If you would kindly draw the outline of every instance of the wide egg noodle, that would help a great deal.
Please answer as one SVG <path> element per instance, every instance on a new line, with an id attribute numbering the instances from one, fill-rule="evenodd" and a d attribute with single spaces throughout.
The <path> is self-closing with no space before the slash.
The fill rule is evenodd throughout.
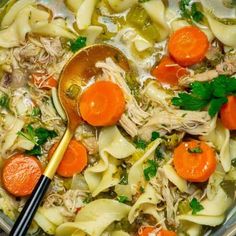
<path id="1" fill-rule="evenodd" d="M 215 196 L 212 200 L 206 199 L 200 202 L 204 209 L 200 211 L 195 215 L 194 215 L 190 212 L 187 214 L 178 216 L 179 221 L 180 220 L 184 220 L 196 223 L 202 225 L 214 226 L 218 225 L 222 223 L 225 217 L 225 213 L 232 203 L 232 199 L 227 196 L 227 195 L 221 187 L 220 186 Z"/>
<path id="2" fill-rule="evenodd" d="M 138 199 L 132 207 L 129 213 L 128 218 L 128 219 L 130 223 L 133 223 L 135 219 L 139 214 L 140 211 L 145 211 L 145 208 L 152 206 L 151 207 L 155 208 L 156 204 L 160 201 L 160 198 L 153 187 L 149 184 L 148 183 L 144 191 L 144 192 Z M 150 212 L 150 209 L 149 210 Z"/>
<path id="3" fill-rule="evenodd" d="M 134 5 L 138 3 L 138 0 L 108 0 L 108 2 L 112 9 L 116 12 L 122 12 L 130 8 Z"/>
<path id="4" fill-rule="evenodd" d="M 54 20 L 51 22 L 46 21 L 42 21 L 38 22 L 33 25 L 32 26 L 32 33 L 41 35 L 46 36 L 48 36 L 57 37 L 57 36 L 66 38 L 71 39 L 76 39 L 76 35 L 68 30 L 66 27 L 66 23 L 64 19 L 60 19 L 60 21 L 56 20 Z"/>
<path id="5" fill-rule="evenodd" d="M 56 236 L 66 236 L 71 235 L 77 230 L 78 230 L 75 235 L 84 235 L 84 233 L 93 236 L 97 236 L 101 235 L 104 230 L 114 221 L 118 221 L 127 216 L 130 210 L 130 206 L 119 202 L 115 200 L 103 199 L 99 199 L 94 201 L 93 201 L 80 210 L 76 217 L 75 222 L 71 222 L 65 223 L 59 226 L 56 231 Z"/>
<path id="6" fill-rule="evenodd" d="M 19 12 L 20 12 L 25 8 L 28 6 L 33 5 L 35 2 L 35 0 L 20 0 L 15 3 L 5 15 L 1 22 L 1 27 L 2 29 L 10 26 L 15 20 Z M 22 28 L 22 25 L 21 26 Z"/>
<path id="7" fill-rule="evenodd" d="M 142 4 L 143 7 L 146 11 L 150 17 L 157 26 L 160 34 L 160 41 L 165 40 L 169 34 L 170 30 L 165 18 L 165 7 L 162 1 L 160 0 L 149 0 L 151 1 L 146 1 L 143 3 Z"/>
<path id="8" fill-rule="evenodd" d="M 145 161 L 149 158 L 153 156 L 156 149 L 160 144 L 161 143 L 161 139 L 157 139 L 151 143 L 147 148 L 147 149 L 141 158 L 133 164 L 134 165 L 130 168 L 128 176 L 128 184 L 130 185 L 132 193 L 134 194 L 136 193 L 138 184 L 143 183 L 144 183 L 143 169 L 143 165 Z"/>
<path id="9" fill-rule="evenodd" d="M 173 183 L 181 192 L 187 192 L 188 188 L 187 185 L 187 181 L 180 177 L 175 170 L 174 167 L 169 164 L 167 164 L 163 166 L 163 170 L 165 174 L 169 181 Z"/>
<path id="10" fill-rule="evenodd" d="M 118 159 L 123 159 L 131 155 L 136 151 L 135 147 L 124 138 L 116 126 L 111 127 L 103 128 L 100 133 L 98 142 L 99 146 L 100 161 L 95 166 L 87 168 L 84 174 L 86 181 L 93 196 L 95 196 L 101 192 L 108 189 L 110 187 L 117 185 L 119 182 L 119 176 L 116 174 L 117 170 L 117 166 L 119 163 Z"/>
<path id="11" fill-rule="evenodd" d="M 91 24 L 92 16 L 96 6 L 97 0 L 84 0 L 80 6 L 79 7 L 77 12 L 76 19 L 77 25 L 79 30 L 84 30 L 88 28 Z"/>
<path id="12" fill-rule="evenodd" d="M 7 28 L 0 31 L 0 47 L 7 48 L 16 47 L 14 46 L 19 46 L 21 41 L 24 41 L 25 39 L 26 34 L 31 31 L 31 27 L 29 23 L 29 18 L 31 11 L 32 10 L 28 7 L 26 7 L 26 8 L 20 11 L 17 15 L 14 22 Z"/>
<path id="13" fill-rule="evenodd" d="M 220 121 L 221 120 L 217 120 L 216 128 L 211 131 L 208 135 L 204 136 L 202 136 L 202 139 L 206 141 L 212 142 L 216 148 L 217 149 L 219 150 L 220 161 L 222 165 L 225 172 L 227 172 L 230 170 L 231 166 L 231 161 L 230 150 L 229 146 L 230 134 L 229 130 L 224 127 Z"/>
<path id="14" fill-rule="evenodd" d="M 236 48 L 236 39 L 235 41 L 236 35 L 236 25 L 227 25 L 220 22 L 210 15 L 211 14 L 205 13 L 206 16 L 211 29 L 216 38 L 224 44 L 228 46 L 230 46 Z"/>

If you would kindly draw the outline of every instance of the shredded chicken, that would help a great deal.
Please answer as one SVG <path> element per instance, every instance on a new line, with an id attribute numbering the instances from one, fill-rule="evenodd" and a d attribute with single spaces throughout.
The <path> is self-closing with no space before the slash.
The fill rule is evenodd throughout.
<path id="1" fill-rule="evenodd" d="M 180 78 L 179 83 L 180 86 L 185 87 L 189 87 L 189 85 L 195 81 L 201 81 L 199 82 L 209 81 L 221 74 L 232 75 L 236 73 L 236 53 L 232 53 L 225 56 L 224 61 L 222 62 L 216 66 L 216 69 L 206 71 L 202 73 L 197 74 L 193 74 L 193 75 Z"/>
<path id="2" fill-rule="evenodd" d="M 151 132 L 157 130 L 169 132 L 173 130 L 182 131 L 194 135 L 200 135 L 209 133 L 215 126 L 215 119 L 212 120 L 206 111 L 189 111 L 173 109 L 168 111 L 161 108 L 156 108 L 153 112 L 152 116 L 149 120 L 139 131 L 140 136 L 145 137 L 151 137 Z"/>
<path id="3" fill-rule="evenodd" d="M 90 155 L 92 155 L 98 153 L 98 143 L 97 130 L 93 128 L 92 127 L 85 124 L 81 124 L 77 129 L 75 134 L 75 138 L 79 141 L 80 141 L 84 144 L 88 151 Z"/>
<path id="4" fill-rule="evenodd" d="M 97 67 L 102 69 L 103 73 L 100 77 L 99 79 L 102 80 L 110 80 L 115 83 L 119 85 L 122 89 L 124 93 L 126 101 L 126 112 L 122 117 L 120 121 L 120 124 L 126 131 L 131 137 L 137 136 L 139 127 L 143 125 L 146 121 L 149 116 L 150 118 L 150 114 L 143 110 L 139 105 L 135 98 L 131 93 L 131 91 L 127 84 L 125 80 L 126 72 L 120 67 L 116 64 L 115 64 L 111 58 L 107 58 L 104 62 L 100 62 L 96 63 Z"/>

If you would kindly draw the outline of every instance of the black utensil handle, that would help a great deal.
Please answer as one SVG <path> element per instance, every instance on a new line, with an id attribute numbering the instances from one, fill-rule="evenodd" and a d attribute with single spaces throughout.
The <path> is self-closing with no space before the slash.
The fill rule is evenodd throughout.
<path id="1" fill-rule="evenodd" d="M 31 195 L 24 206 L 13 227 L 9 235 L 10 236 L 25 236 L 30 226 L 34 216 L 46 192 L 51 182 L 51 179 L 44 175 L 42 175 L 39 180 Z"/>

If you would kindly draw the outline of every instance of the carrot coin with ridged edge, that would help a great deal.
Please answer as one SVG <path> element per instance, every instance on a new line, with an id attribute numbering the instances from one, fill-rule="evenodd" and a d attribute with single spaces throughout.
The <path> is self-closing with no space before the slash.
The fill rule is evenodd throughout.
<path id="1" fill-rule="evenodd" d="M 108 81 L 97 81 L 85 90 L 85 91 L 81 96 L 79 104 L 80 113 L 83 119 L 88 123 L 93 126 L 110 126 L 115 124 L 118 122 L 125 110 L 125 100 L 123 92 L 121 88 L 116 84 L 112 82 Z"/>
<path id="2" fill-rule="evenodd" d="M 72 177 L 74 174 L 79 173 L 87 166 L 88 161 L 87 150 L 83 144 L 78 141 L 74 139 L 73 138 L 70 142 L 59 166 L 57 169 L 57 174 L 63 177 Z M 51 158 L 58 145 L 58 142 L 53 145 L 49 151 L 48 156 L 49 160 Z"/>
<path id="3" fill-rule="evenodd" d="M 23 197 L 27 196 L 31 194 L 39 179 L 43 172 L 42 167 L 40 162 L 36 157 L 24 155 L 25 154 L 16 154 L 8 159 L 4 164 L 2 172 L 2 179 L 5 189 L 13 195 L 17 197 Z"/>
<path id="4" fill-rule="evenodd" d="M 206 142 L 202 141 L 194 140 L 190 140 L 192 141 L 182 142 L 176 149 L 175 147 L 173 158 L 174 164 L 177 174 L 186 180 L 192 182 L 206 182 L 216 169 L 217 161 L 215 152 L 213 148 L 209 146 Z"/>
<path id="5" fill-rule="evenodd" d="M 220 116 L 223 126 L 230 130 L 236 130 L 236 96 L 230 95 L 232 96 L 228 96 L 228 102 L 222 106 L 220 113 Z"/>
<path id="6" fill-rule="evenodd" d="M 201 30 L 194 26 L 186 26 L 182 28 L 181 28 L 173 33 L 170 37 L 168 44 L 168 47 L 169 53 L 178 64 L 182 66 L 190 66 L 194 64 L 198 63 L 203 60 L 209 47 L 209 42 L 207 36 Z"/>
<path id="7" fill-rule="evenodd" d="M 139 233 L 138 231 L 138 236 L 147 236 L 156 234 L 154 235 L 158 236 L 177 236 L 177 235 L 174 231 L 164 230 L 160 230 L 159 232 L 155 233 L 155 229 L 157 228 L 151 226 L 148 226 L 140 228 Z"/>

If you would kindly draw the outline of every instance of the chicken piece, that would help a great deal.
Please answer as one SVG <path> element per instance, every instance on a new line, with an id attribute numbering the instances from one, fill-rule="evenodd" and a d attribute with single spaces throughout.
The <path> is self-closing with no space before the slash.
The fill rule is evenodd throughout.
<path id="1" fill-rule="evenodd" d="M 170 132 L 173 130 L 182 131 L 194 135 L 205 135 L 209 133 L 215 126 L 215 119 L 211 119 L 207 111 L 189 111 L 173 109 L 168 110 L 164 110 L 161 108 L 156 108 L 153 113 L 152 117 L 149 120 L 139 131 L 140 136 L 146 135 L 145 136 L 151 137 L 151 132 L 156 131 L 163 131 Z"/>

